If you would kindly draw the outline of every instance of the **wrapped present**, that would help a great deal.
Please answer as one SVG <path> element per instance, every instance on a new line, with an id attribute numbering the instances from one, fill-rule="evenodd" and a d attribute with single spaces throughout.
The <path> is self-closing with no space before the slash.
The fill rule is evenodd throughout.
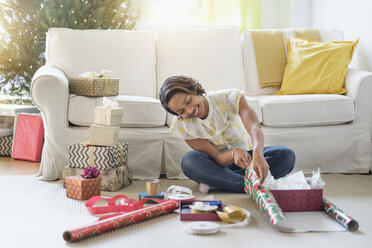
<path id="1" fill-rule="evenodd" d="M 10 156 L 12 151 L 12 147 L 13 137 L 12 135 L 8 136 L 5 136 L 1 137 L 0 135 L 0 156 Z"/>
<path id="2" fill-rule="evenodd" d="M 11 129 L 13 129 L 14 123 L 14 116 L 0 116 L 0 128 Z"/>
<path id="3" fill-rule="evenodd" d="M 95 109 L 95 124 L 113 126 L 119 126 L 122 122 L 123 113 L 124 109 L 119 107 L 113 108 L 107 108 L 103 106 L 97 106 Z"/>
<path id="4" fill-rule="evenodd" d="M 100 186 L 102 178 L 100 177 L 90 178 L 86 179 L 79 175 L 75 176 L 65 177 L 66 183 L 66 195 L 67 197 L 79 200 L 87 200 L 93 196 L 101 195 L 100 194 Z"/>
<path id="5" fill-rule="evenodd" d="M 16 159 L 32 161 L 36 162 L 40 161 L 41 157 L 42 148 L 44 139 L 44 130 L 42 118 L 40 115 L 30 114 L 18 114 L 15 130 L 13 145 L 12 158 Z"/>
<path id="6" fill-rule="evenodd" d="M 117 167 L 121 165 L 126 165 L 128 157 L 128 143 L 122 142 L 114 146 L 96 146 L 90 145 L 86 143 L 69 145 L 68 149 L 69 153 L 69 167 L 74 168 L 85 168 L 89 166 L 97 167 L 100 170 L 109 170 Z"/>
<path id="7" fill-rule="evenodd" d="M 119 142 L 119 133 L 120 127 L 118 126 L 106 126 L 94 124 L 90 126 L 90 145 L 105 146 L 116 146 Z"/>
<path id="8" fill-rule="evenodd" d="M 103 100 L 103 106 L 97 106 L 95 109 L 95 124 L 106 125 L 115 126 L 119 126 L 121 123 L 124 109 L 119 107 L 119 105 L 115 100 L 111 100 L 108 98 L 104 97 Z"/>
<path id="9" fill-rule="evenodd" d="M 112 192 L 117 191 L 124 187 L 131 185 L 132 181 L 132 174 L 131 167 L 128 165 L 124 165 L 108 170 L 101 170 L 101 176 L 102 180 L 101 185 L 101 191 L 110 191 Z M 73 176 L 78 175 L 82 173 L 83 169 L 77 168 L 71 168 L 67 166 L 65 166 L 63 170 L 63 177 L 62 175 L 63 183 L 63 187 L 65 188 L 66 187 L 65 178 L 69 176 Z"/>
<path id="10" fill-rule="evenodd" d="M 115 78 L 111 78 L 113 73 L 109 71 L 103 70 L 101 74 L 96 73 L 92 71 L 88 71 L 79 75 L 79 77 L 69 77 L 69 94 L 75 94 L 89 96 L 117 96 L 119 92 L 119 79 Z"/>

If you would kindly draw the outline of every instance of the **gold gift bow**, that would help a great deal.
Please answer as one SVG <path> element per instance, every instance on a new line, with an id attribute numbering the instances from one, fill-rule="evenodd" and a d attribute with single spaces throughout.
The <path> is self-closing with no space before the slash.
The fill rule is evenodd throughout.
<path id="1" fill-rule="evenodd" d="M 80 143 L 80 144 L 84 146 L 88 146 L 89 150 L 88 149 L 89 164 L 90 166 L 95 167 L 97 166 L 94 163 L 94 145 L 91 145 L 89 140 L 87 140 Z M 120 150 L 120 160 L 119 167 L 122 163 L 124 158 L 124 150 L 123 146 L 119 143 L 118 145 Z"/>
<path id="2" fill-rule="evenodd" d="M 222 213 L 221 211 L 201 211 L 199 210 L 191 209 L 191 213 L 211 213 L 216 212 L 219 217 L 223 222 L 231 224 L 237 223 L 236 219 L 237 220 L 240 221 L 244 221 L 247 217 L 246 212 L 240 207 L 232 205 L 228 205 L 222 209 Z"/>

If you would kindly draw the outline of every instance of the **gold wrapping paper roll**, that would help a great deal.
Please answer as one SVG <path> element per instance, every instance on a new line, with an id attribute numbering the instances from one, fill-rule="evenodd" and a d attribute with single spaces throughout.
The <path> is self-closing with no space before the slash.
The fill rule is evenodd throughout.
<path id="1" fill-rule="evenodd" d="M 158 179 L 153 179 L 149 180 L 146 180 L 146 192 L 147 196 L 157 195 L 160 194 L 160 180 Z"/>

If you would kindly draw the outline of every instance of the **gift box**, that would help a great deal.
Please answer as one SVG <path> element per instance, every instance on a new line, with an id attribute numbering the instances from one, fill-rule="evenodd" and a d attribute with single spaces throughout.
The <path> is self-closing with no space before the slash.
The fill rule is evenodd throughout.
<path id="1" fill-rule="evenodd" d="M 108 108 L 104 106 L 97 106 L 95 109 L 95 124 L 103 125 L 116 126 L 120 126 L 122 120 L 124 109 L 122 108 L 116 107 L 112 108 Z"/>
<path id="2" fill-rule="evenodd" d="M 123 165 L 109 170 L 100 170 L 100 177 L 102 178 L 101 187 L 101 191 L 110 191 L 112 192 L 117 191 L 124 187 L 126 187 L 132 184 L 132 173 L 131 166 L 127 165 Z M 66 188 L 65 177 L 79 175 L 83 172 L 83 169 L 77 168 L 72 168 L 65 166 L 63 170 L 63 174 L 62 178 L 63 182 L 63 187 Z"/>
<path id="3" fill-rule="evenodd" d="M 76 77 L 69 77 L 69 93 L 74 94 L 88 96 L 117 96 L 119 92 L 119 78 L 96 78 Z"/>
<path id="4" fill-rule="evenodd" d="M 90 126 L 90 145 L 105 146 L 116 146 L 119 142 L 119 133 L 120 127 L 118 126 L 106 126 L 94 124 Z"/>
<path id="5" fill-rule="evenodd" d="M 11 129 L 13 129 L 14 125 L 14 116 L 0 116 L 0 128 Z"/>
<path id="6" fill-rule="evenodd" d="M 0 156 L 10 156 L 12 151 L 12 147 L 13 137 L 12 135 L 4 136 L 3 137 L 0 131 Z"/>
<path id="7" fill-rule="evenodd" d="M 202 213 L 203 212 L 197 213 L 191 213 L 191 209 L 190 206 L 193 205 L 193 202 L 182 202 L 181 200 L 180 205 L 180 220 L 183 221 L 221 221 L 221 219 L 216 212 L 214 212 L 208 213 L 210 212 Z M 211 201 L 218 206 L 217 211 L 223 211 L 223 207 L 221 202 L 219 201 Z M 210 201 L 201 201 L 204 203 L 210 203 Z"/>
<path id="8" fill-rule="evenodd" d="M 90 166 L 95 167 L 100 170 L 109 170 L 116 167 L 127 164 L 128 152 L 128 143 L 122 142 L 114 146 L 96 146 L 84 144 L 77 144 L 69 145 L 68 149 L 69 153 L 69 167 L 74 168 L 85 168 Z"/>
<path id="9" fill-rule="evenodd" d="M 40 115 L 26 114 L 18 114 L 15 130 L 13 143 L 12 158 L 16 159 L 25 160 L 36 162 L 40 161 L 41 157 L 42 148 L 44 139 L 44 130 L 42 118 Z"/>
<path id="10" fill-rule="evenodd" d="M 322 211 L 323 195 L 323 189 L 304 189 L 300 190 L 270 190 L 283 212 L 294 212 L 315 211 Z"/>
<path id="11" fill-rule="evenodd" d="M 79 200 L 87 200 L 93 196 L 99 196 L 101 192 L 100 190 L 100 186 L 102 178 L 100 177 L 91 178 L 85 179 L 79 175 L 80 176 L 73 176 L 67 177 L 65 178 L 66 182 L 66 195 L 67 197 Z"/>

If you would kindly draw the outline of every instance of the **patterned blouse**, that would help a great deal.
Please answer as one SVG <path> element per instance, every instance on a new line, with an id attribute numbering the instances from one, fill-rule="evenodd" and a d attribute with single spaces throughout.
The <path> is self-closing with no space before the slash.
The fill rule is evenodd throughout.
<path id="1" fill-rule="evenodd" d="M 252 143 L 250 137 L 243 124 L 239 114 L 239 103 L 240 99 L 243 95 L 243 92 L 237 89 L 228 89 L 209 92 L 204 96 L 209 104 L 209 113 L 206 119 L 195 118 L 187 119 L 183 119 L 179 117 L 175 117 L 172 124 L 171 131 L 180 135 L 183 139 L 188 140 L 199 138 L 206 139 L 215 146 L 218 151 L 222 152 L 230 150 L 237 147 L 247 150 L 247 151 L 252 149 Z"/>

